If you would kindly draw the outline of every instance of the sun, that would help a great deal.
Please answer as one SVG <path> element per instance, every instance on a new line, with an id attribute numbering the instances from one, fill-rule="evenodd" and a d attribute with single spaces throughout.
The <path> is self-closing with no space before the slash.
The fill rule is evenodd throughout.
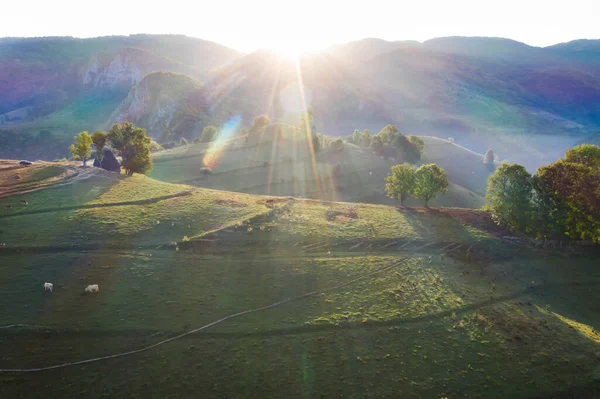
<path id="1" fill-rule="evenodd" d="M 316 46 L 312 43 L 308 41 L 296 40 L 287 40 L 272 44 L 270 48 L 282 56 L 289 59 L 296 59 L 303 54 L 316 50 Z"/>

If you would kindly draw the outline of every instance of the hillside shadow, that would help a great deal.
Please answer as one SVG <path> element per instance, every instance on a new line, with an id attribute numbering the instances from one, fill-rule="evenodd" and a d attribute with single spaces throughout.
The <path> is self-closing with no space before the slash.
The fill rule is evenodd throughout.
<path id="1" fill-rule="evenodd" d="M 140 200 L 98 204 L 87 204 L 53 208 L 49 208 L 30 211 L 18 212 L 11 214 L 0 215 L 0 219 L 2 219 L 19 216 L 40 214 L 54 212 L 77 210 L 112 207 L 121 206 L 138 205 L 153 204 L 164 200 L 191 195 L 192 191 L 187 191 L 179 193 L 147 199 Z"/>

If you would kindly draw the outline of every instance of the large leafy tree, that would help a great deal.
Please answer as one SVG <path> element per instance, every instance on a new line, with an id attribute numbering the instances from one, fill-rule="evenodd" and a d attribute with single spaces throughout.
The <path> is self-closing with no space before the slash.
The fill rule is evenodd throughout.
<path id="1" fill-rule="evenodd" d="M 509 230 L 523 232 L 531 232 L 532 204 L 533 189 L 531 176 L 523 166 L 514 163 L 510 164 L 504 163 L 498 167 L 495 173 L 489 176 L 486 196 L 487 204 L 487 208 L 492 212 L 492 217 L 497 223 L 507 227 Z"/>
<path id="2" fill-rule="evenodd" d="M 74 136 L 74 143 L 70 145 L 69 150 L 73 156 L 82 160 L 83 162 L 83 166 L 86 166 L 86 162 L 91 155 L 92 150 L 91 147 L 92 142 L 92 138 L 87 131 L 82 131 L 76 136 Z"/>
<path id="3" fill-rule="evenodd" d="M 381 139 L 384 145 L 391 145 L 393 141 L 399 133 L 399 132 L 398 128 L 394 125 L 389 125 L 389 124 L 383 128 L 377 134 Z"/>
<path id="4" fill-rule="evenodd" d="M 428 202 L 433 199 L 438 195 L 446 192 L 449 185 L 444 169 L 432 163 L 430 164 L 423 165 L 416 170 L 415 175 L 415 182 L 414 193 L 415 197 L 424 201 L 426 206 L 428 206 Z"/>
<path id="5" fill-rule="evenodd" d="M 552 164 L 539 168 L 535 176 L 537 190 L 546 194 L 544 206 L 550 210 L 551 220 L 546 220 L 546 224 L 551 227 L 558 226 L 564 235 L 572 239 L 589 239 L 600 242 L 600 186 L 600 168 L 587 165 L 595 165 L 595 161 L 587 157 L 578 159 L 583 163 L 566 161 L 568 159 L 562 159 Z"/>
<path id="6" fill-rule="evenodd" d="M 134 173 L 139 173 L 146 174 L 152 167 L 152 159 L 150 155 L 150 148 L 151 138 L 146 136 L 145 129 L 140 128 L 128 122 L 114 124 L 109 133 L 109 138 L 112 145 L 118 152 L 122 158 L 121 164 L 128 176 Z"/>
<path id="7" fill-rule="evenodd" d="M 578 163 L 593 168 L 600 168 L 600 147 L 596 145 L 588 144 L 583 144 L 576 147 L 570 149 L 566 151 L 565 156 L 565 161 L 570 162 Z"/>
<path id="8" fill-rule="evenodd" d="M 403 205 L 405 200 L 411 196 L 415 186 L 415 170 L 410 164 L 399 164 L 391 167 L 391 175 L 386 176 L 386 192 L 389 198 L 400 200 L 400 204 Z"/>
<path id="9" fill-rule="evenodd" d="M 106 145 L 108 141 L 108 134 L 103 131 L 97 130 L 92 134 L 91 138 L 92 142 L 94 145 L 96 149 L 96 157 L 98 160 L 102 160 L 103 154 L 103 150 Z"/>

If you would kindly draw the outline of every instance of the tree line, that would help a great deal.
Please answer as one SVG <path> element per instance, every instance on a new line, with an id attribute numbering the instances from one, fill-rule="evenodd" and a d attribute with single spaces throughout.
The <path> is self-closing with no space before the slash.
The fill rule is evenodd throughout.
<path id="1" fill-rule="evenodd" d="M 128 122 L 114 124 L 108 132 L 98 130 L 91 135 L 87 131 L 83 131 L 74 137 L 74 143 L 70 145 L 69 149 L 73 157 L 83 160 L 83 165 L 86 166 L 86 161 L 91 158 L 92 150 L 91 145 L 93 144 L 96 149 L 96 158 L 101 162 L 103 155 L 103 150 L 110 145 L 111 150 L 122 158 L 121 165 L 129 177 L 135 173 L 145 174 L 152 169 L 152 159 L 150 154 L 150 150 L 152 139 L 146 135 L 146 130 Z"/>
<path id="2" fill-rule="evenodd" d="M 523 166 L 516 164 L 501 164 L 489 179 L 486 196 L 487 206 L 496 222 L 514 232 L 531 235 L 539 239 L 551 239 L 590 240 L 600 243 L 600 146 L 584 144 L 565 151 L 565 156 L 552 164 L 540 167 L 532 176 Z"/>
<path id="3" fill-rule="evenodd" d="M 424 147 L 424 143 L 422 139 L 416 136 L 407 136 L 399 132 L 398 128 L 393 125 L 386 125 L 381 131 L 374 135 L 367 129 L 361 131 L 355 130 L 352 135 L 347 138 L 348 142 L 356 145 L 364 149 L 370 149 L 377 155 L 395 159 L 399 162 L 413 164 L 419 161 L 422 155 Z"/>

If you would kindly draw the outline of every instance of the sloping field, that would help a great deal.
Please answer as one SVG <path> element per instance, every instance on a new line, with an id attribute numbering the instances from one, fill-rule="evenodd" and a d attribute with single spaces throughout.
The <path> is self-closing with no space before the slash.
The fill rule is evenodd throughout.
<path id="1" fill-rule="evenodd" d="M 304 139 L 297 137 L 293 138 L 283 135 L 270 135 L 266 132 L 258 139 L 249 142 L 239 139 L 224 143 L 188 145 L 156 154 L 154 169 L 150 176 L 160 180 L 210 188 L 265 195 L 296 196 L 327 200 L 394 204 L 385 194 L 385 177 L 395 162 L 383 160 L 369 152 L 350 146 L 341 152 L 323 151 L 313 158 Z M 426 147 L 422 163 L 434 162 L 446 169 L 451 184 L 448 193 L 437 198 L 431 203 L 435 206 L 448 206 L 472 208 L 481 208 L 484 204 L 485 189 L 490 172 L 483 165 L 481 156 L 443 140 L 426 137 Z M 212 174 L 204 174 L 201 169 L 206 166 L 212 166 Z M 407 205 L 421 205 L 420 201 L 412 200 Z"/>
<path id="2" fill-rule="evenodd" d="M 600 320 L 595 302 L 600 273 L 592 254 L 538 252 L 497 239 L 506 233 L 492 225 L 486 212 L 454 209 L 422 209 L 250 195 L 165 183 L 140 176 L 129 178 L 102 171 L 81 170 L 85 177 L 67 184 L 3 198 L 13 204 L 25 197 L 30 204 L 0 211 L 0 304 L 0 390 L 4 397 L 27 397 L 38 391 L 49 397 L 300 397 L 304 396 L 443 397 L 596 397 L 600 392 L 598 348 Z M 69 363 L 148 348 L 142 352 L 75 365 Z M 88 284 L 99 284 L 100 292 L 91 295 L 82 292 Z M 66 366 L 38 372 L 12 372 L 55 365 Z M 54 292 L 44 292 L 43 282 L 53 282 Z"/>

